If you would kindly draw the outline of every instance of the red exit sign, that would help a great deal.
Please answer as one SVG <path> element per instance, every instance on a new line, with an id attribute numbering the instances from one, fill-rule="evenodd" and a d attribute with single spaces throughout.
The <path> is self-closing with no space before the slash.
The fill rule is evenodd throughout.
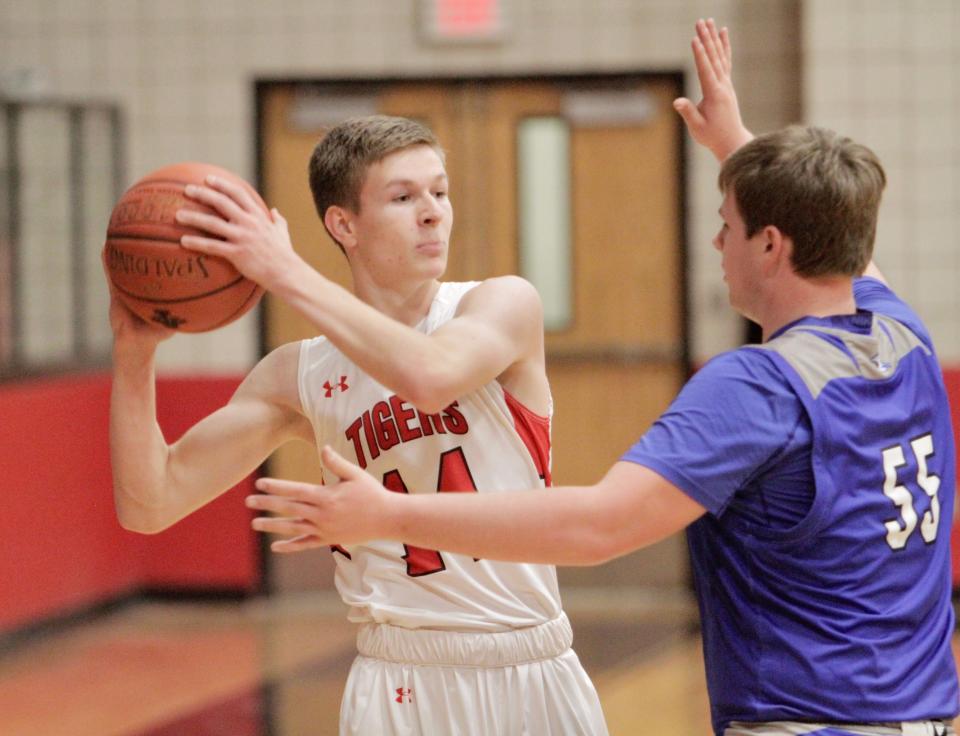
<path id="1" fill-rule="evenodd" d="M 421 0 L 423 30 L 428 39 L 436 41 L 494 41 L 501 40 L 505 31 L 505 23 L 501 0 Z"/>

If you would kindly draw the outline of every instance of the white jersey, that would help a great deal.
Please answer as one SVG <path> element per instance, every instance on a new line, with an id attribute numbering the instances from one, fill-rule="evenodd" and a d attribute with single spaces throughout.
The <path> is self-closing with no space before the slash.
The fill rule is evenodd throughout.
<path id="1" fill-rule="evenodd" d="M 421 493 L 512 490 L 549 485 L 550 445 L 550 418 L 538 416 L 521 405 L 494 381 L 458 399 L 439 414 L 426 415 L 363 372 L 324 336 L 301 342 L 298 378 L 303 411 L 313 425 L 318 448 L 327 443 L 396 492 Z M 417 548 L 391 541 L 377 541 L 366 544 L 332 548 L 336 564 L 335 584 L 342 598 L 350 607 L 350 621 L 458 631 L 500 631 L 543 624 L 558 617 L 562 611 L 554 566 L 494 562 L 461 555 Z M 442 283 L 426 318 L 415 328 L 427 335 L 452 318 L 462 296 L 479 282 Z"/>

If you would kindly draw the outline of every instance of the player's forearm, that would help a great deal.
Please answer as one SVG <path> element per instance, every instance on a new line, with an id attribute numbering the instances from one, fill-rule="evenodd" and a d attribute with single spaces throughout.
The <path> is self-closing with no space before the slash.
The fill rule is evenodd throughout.
<path id="1" fill-rule="evenodd" d="M 295 277 L 287 278 L 276 294 L 305 317 L 368 375 L 427 413 L 440 411 L 462 394 L 459 385 L 446 379 L 464 372 L 456 366 L 459 355 L 444 354 L 441 347 L 427 336 L 386 316 L 307 265 Z"/>
<path id="2" fill-rule="evenodd" d="M 156 419 L 155 373 L 152 353 L 124 351 L 123 346 L 115 348 L 115 366 L 112 386 L 110 416 L 110 449 L 116 510 L 120 523 L 126 528 L 147 533 L 159 530 L 156 518 L 164 503 L 165 480 L 164 476 L 169 449 Z"/>
<path id="3" fill-rule="evenodd" d="M 753 139 L 754 135 L 746 128 L 741 124 L 738 126 L 734 126 L 729 130 L 723 132 L 713 143 L 710 147 L 710 149 L 720 164 L 735 151 Z"/>
<path id="4" fill-rule="evenodd" d="M 591 565 L 601 563 L 621 554 L 618 526 L 595 499 L 597 487 L 564 487 L 504 493 L 397 495 L 391 498 L 386 531 L 389 538 L 416 546 L 465 554 L 484 559 L 562 565 Z"/>

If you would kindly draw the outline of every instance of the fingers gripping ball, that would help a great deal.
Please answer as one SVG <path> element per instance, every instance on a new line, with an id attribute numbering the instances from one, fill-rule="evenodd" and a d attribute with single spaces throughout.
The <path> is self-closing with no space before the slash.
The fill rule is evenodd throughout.
<path id="1" fill-rule="evenodd" d="M 196 229 L 178 224 L 175 219 L 177 209 L 191 209 L 215 214 L 211 209 L 185 196 L 184 187 L 188 184 L 202 184 L 207 175 L 212 174 L 241 185 L 266 212 L 266 205 L 254 189 L 234 173 L 210 164 L 195 162 L 183 162 L 153 171 L 135 183 L 121 196 L 110 217 L 104 249 L 105 260 L 110 279 L 119 298 L 142 319 L 184 332 L 204 332 L 226 325 L 243 315 L 256 305 L 263 293 L 256 283 L 246 278 L 227 260 L 186 250 L 178 243 L 183 234 L 203 234 Z"/>

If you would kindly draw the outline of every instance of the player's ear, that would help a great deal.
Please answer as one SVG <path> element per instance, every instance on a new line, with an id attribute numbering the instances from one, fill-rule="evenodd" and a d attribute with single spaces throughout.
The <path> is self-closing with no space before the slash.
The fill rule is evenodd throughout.
<path id="1" fill-rule="evenodd" d="M 327 230 L 344 249 L 348 249 L 352 247 L 356 244 L 356 237 L 353 219 L 349 210 L 345 208 L 335 205 L 331 205 L 326 211 L 324 215 L 324 223 Z"/>
<path id="2" fill-rule="evenodd" d="M 761 242 L 766 264 L 770 274 L 775 273 L 778 268 L 785 266 L 791 266 L 792 239 L 775 226 L 769 225 L 762 230 L 763 237 Z"/>

